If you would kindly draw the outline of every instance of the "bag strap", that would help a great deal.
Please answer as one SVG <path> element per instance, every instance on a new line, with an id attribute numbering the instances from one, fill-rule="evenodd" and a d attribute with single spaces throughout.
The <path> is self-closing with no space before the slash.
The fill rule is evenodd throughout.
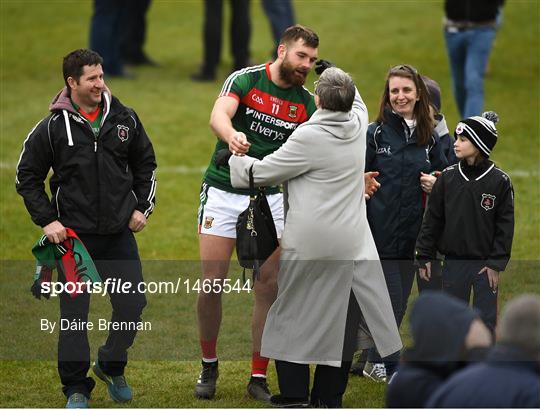
<path id="1" fill-rule="evenodd" d="M 249 172 L 249 179 L 250 199 L 254 200 L 256 195 L 255 191 L 253 173 L 253 163 L 250 167 Z"/>
<path id="2" fill-rule="evenodd" d="M 260 273 L 256 275 L 255 270 L 253 270 L 252 275 L 253 280 L 252 280 L 251 284 L 250 289 L 253 289 L 254 288 L 255 280 L 260 280 Z M 244 286 L 247 282 L 246 275 L 246 268 L 243 268 L 242 277 L 242 282 Z M 257 267 L 258 269 L 258 266 Z"/>

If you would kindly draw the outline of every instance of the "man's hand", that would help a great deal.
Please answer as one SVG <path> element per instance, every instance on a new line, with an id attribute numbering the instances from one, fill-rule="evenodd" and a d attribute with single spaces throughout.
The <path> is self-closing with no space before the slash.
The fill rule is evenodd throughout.
<path id="1" fill-rule="evenodd" d="M 491 288 L 494 293 L 497 292 L 499 281 L 499 272 L 496 271 L 486 266 L 479 271 L 478 274 L 481 274 L 486 273 Z"/>
<path id="2" fill-rule="evenodd" d="M 146 226 L 147 220 L 147 219 L 143 213 L 137 210 L 134 210 L 131 216 L 128 226 L 131 231 L 135 233 L 141 231 Z"/>
<path id="3" fill-rule="evenodd" d="M 59 244 L 67 239 L 67 235 L 65 227 L 59 221 L 55 221 L 43 227 L 43 231 L 47 238 L 51 243 Z"/>
<path id="4" fill-rule="evenodd" d="M 431 277 L 431 262 L 427 262 L 425 266 L 425 268 L 420 267 L 418 270 L 420 278 L 426 281 L 429 281 Z"/>
<path id="5" fill-rule="evenodd" d="M 232 154 L 240 156 L 245 155 L 248 151 L 251 144 L 247 140 L 246 135 L 242 132 L 235 132 L 229 139 L 228 137 L 228 142 L 229 150 Z"/>
<path id="6" fill-rule="evenodd" d="M 364 173 L 365 193 L 365 197 L 368 201 L 375 193 L 379 188 L 382 185 L 375 179 L 379 174 L 379 172 L 375 171 L 372 171 Z"/>
<path id="7" fill-rule="evenodd" d="M 434 184 L 437 179 L 437 177 L 433 175 L 429 174 L 424 174 L 426 173 L 421 172 L 420 181 L 421 187 L 423 191 L 427 194 L 430 194 L 432 190 Z"/>
<path id="8" fill-rule="evenodd" d="M 332 63 L 330 61 L 321 59 L 322 60 L 318 60 L 315 64 L 315 71 L 319 76 L 328 68 L 336 66 Z"/>

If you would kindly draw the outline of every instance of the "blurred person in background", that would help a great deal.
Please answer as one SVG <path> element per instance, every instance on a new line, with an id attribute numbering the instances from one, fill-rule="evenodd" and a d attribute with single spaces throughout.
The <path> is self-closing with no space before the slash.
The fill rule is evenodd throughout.
<path id="1" fill-rule="evenodd" d="M 223 4 L 224 0 L 204 0 L 204 7 L 203 40 L 203 61 L 198 72 L 194 73 L 190 78 L 194 81 L 202 82 L 209 81 L 214 81 L 221 57 L 223 20 Z M 251 29 L 250 4 L 250 0 L 229 0 L 231 7 L 230 36 L 231 44 L 231 53 L 233 57 L 233 64 L 232 71 L 236 71 L 249 65 Z"/>
<path id="2" fill-rule="evenodd" d="M 497 330 L 497 343 L 484 362 L 476 365 L 470 366 L 455 374 L 436 390 L 428 401 L 426 407 L 439 408 L 540 408 L 540 296 L 536 294 L 525 294 L 513 299 L 505 306 Z"/>
<path id="3" fill-rule="evenodd" d="M 147 28 L 146 16 L 150 6 L 151 0 L 131 0 L 124 8 L 122 21 L 123 27 L 120 34 L 121 38 L 120 44 L 121 52 L 121 56 L 125 64 L 137 66 L 143 65 L 150 66 L 157 66 L 156 62 L 149 58 L 143 49 L 146 38 Z"/>
<path id="4" fill-rule="evenodd" d="M 367 215 L 381 261 L 395 316 L 395 320 L 399 327 L 404 316 L 415 275 L 414 258 L 414 247 L 423 217 L 423 194 L 421 180 L 422 173 L 430 173 L 444 169 L 448 164 L 438 137 L 434 130 L 433 120 L 430 114 L 429 92 L 415 67 L 408 65 L 399 65 L 390 69 L 387 75 L 379 110 L 376 121 L 370 124 L 367 134 L 366 171 L 379 171 L 380 190 L 367 202 Z M 376 381 L 387 381 L 395 369 L 399 357 L 399 353 L 387 358 L 383 361 L 375 349 L 371 349 L 364 370 L 364 375 Z"/>
<path id="5" fill-rule="evenodd" d="M 483 111 L 484 101 L 484 78 L 490 54 L 502 14 L 502 7 L 505 0 L 445 0 L 444 32 L 451 71 L 455 98 L 460 117 L 465 118 L 478 115 Z"/>
<path id="6" fill-rule="evenodd" d="M 262 0 L 263 8 L 270 24 L 275 46 L 272 51 L 273 58 L 277 58 L 277 47 L 279 44 L 280 39 L 284 31 L 289 27 L 295 24 L 295 19 L 293 6 L 291 0 Z"/>
<path id="7" fill-rule="evenodd" d="M 412 346 L 404 351 L 400 364 L 386 391 L 386 406 L 390 408 L 423 408 L 433 391 L 438 387 L 452 374 L 472 362 L 483 360 L 492 342 L 491 334 L 480 318 L 479 314 L 462 301 L 444 293 L 427 290 L 420 295 L 411 309 L 410 320 L 410 329 L 413 342 Z"/>
<path id="8" fill-rule="evenodd" d="M 90 34 L 90 49 L 94 50 L 102 56 L 103 60 L 103 70 L 106 77 L 133 78 L 132 74 L 126 71 L 123 62 L 121 53 L 122 33 L 125 21 L 123 17 L 125 8 L 130 7 L 130 3 L 126 0 L 94 0 L 93 14 L 91 19 Z"/>

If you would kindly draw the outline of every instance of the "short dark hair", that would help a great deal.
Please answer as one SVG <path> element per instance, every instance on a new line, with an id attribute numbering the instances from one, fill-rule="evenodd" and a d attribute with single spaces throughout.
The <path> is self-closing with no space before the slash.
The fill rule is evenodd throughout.
<path id="1" fill-rule="evenodd" d="M 321 75 L 319 80 L 316 83 L 315 94 L 319 97 L 319 101 L 321 108 L 333 111 L 349 112 L 352 108 L 356 91 L 354 82 L 353 81 L 349 74 L 336 67 L 329 67 Z"/>
<path id="2" fill-rule="evenodd" d="M 65 83 L 69 90 L 69 85 L 67 80 L 70 76 L 78 82 L 83 72 L 83 67 L 87 65 L 91 66 L 104 63 L 102 57 L 95 51 L 87 49 L 77 49 L 66 55 L 63 60 L 63 74 Z"/>
<path id="3" fill-rule="evenodd" d="M 296 42 L 297 40 L 302 39 L 306 46 L 313 48 L 317 48 L 319 44 L 319 39 L 317 34 L 312 30 L 308 28 L 298 24 L 287 28 L 282 35 L 280 40 L 280 44 L 287 44 L 292 42 Z"/>

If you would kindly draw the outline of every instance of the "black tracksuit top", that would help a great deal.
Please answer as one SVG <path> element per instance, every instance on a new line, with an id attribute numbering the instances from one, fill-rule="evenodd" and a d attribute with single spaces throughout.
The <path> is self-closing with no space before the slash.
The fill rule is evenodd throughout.
<path id="1" fill-rule="evenodd" d="M 477 166 L 468 166 L 466 161 L 462 161 L 445 169 L 433 186 L 428 206 L 416 244 L 416 258 L 422 261 L 434 259 L 436 250 L 450 258 L 484 260 L 487 266 L 497 271 L 504 271 L 510 257 L 514 230 L 514 212 L 513 189 L 509 176 L 488 160 Z"/>
<path id="2" fill-rule="evenodd" d="M 112 234 L 124 231 L 133 212 L 136 208 L 148 217 L 154 210 L 156 182 L 155 175 L 156 163 L 153 147 L 135 112 L 121 104 L 116 98 L 104 92 L 103 121 L 99 134 L 96 138 L 88 121 L 74 110 L 65 87 L 53 101 L 50 108 L 51 114 L 39 122 L 26 138 L 17 167 L 16 190 L 22 197 L 34 223 L 43 227 L 56 220 L 79 233 Z M 51 167 L 54 172 L 50 179 L 51 198 L 46 194 L 44 182 Z"/>

